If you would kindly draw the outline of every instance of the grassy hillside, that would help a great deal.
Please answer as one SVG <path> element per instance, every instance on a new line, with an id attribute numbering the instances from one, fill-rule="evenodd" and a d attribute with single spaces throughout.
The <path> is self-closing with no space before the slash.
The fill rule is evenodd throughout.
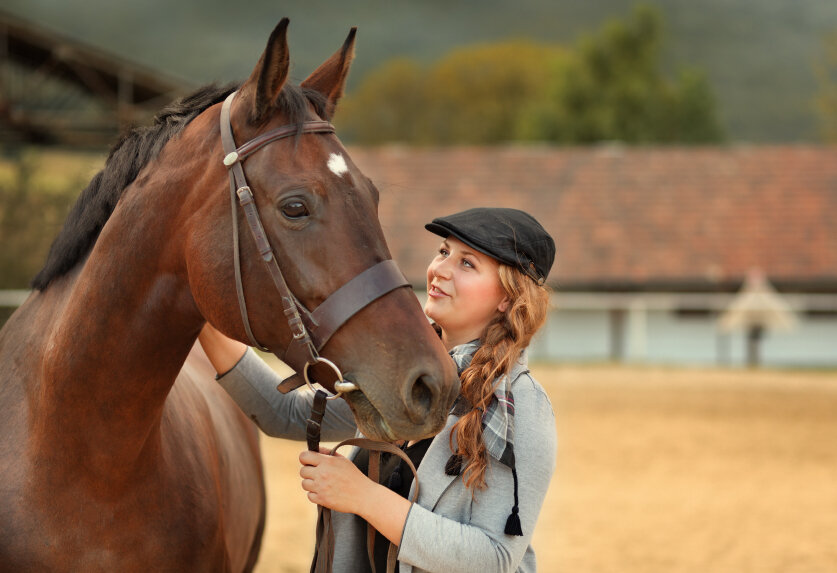
<path id="1" fill-rule="evenodd" d="M 242 79 L 249 72 L 273 25 L 284 15 L 291 17 L 291 47 L 298 77 L 303 77 L 339 46 L 351 24 L 359 27 L 358 55 L 350 87 L 357 84 L 363 74 L 392 56 L 411 56 L 428 62 L 456 46 L 522 36 L 567 43 L 609 18 L 625 16 L 635 2 L 628 0 L 576 0 L 458 1 L 357 0 L 350 2 L 318 0 L 250 0 L 242 11 L 239 4 L 212 0 L 150 0 L 140 3 L 107 3 L 96 0 L 57 3 L 50 0 L 4 0 L 6 10 L 140 62 L 202 83 L 212 80 Z M 670 68 L 691 64 L 706 69 L 717 90 L 727 130 L 735 140 L 759 142 L 811 140 L 815 133 L 810 103 L 815 85 L 811 69 L 824 33 L 837 28 L 837 4 L 832 0 L 701 0 L 658 0 L 648 2 L 661 8 L 667 20 L 669 35 L 667 62 Z"/>

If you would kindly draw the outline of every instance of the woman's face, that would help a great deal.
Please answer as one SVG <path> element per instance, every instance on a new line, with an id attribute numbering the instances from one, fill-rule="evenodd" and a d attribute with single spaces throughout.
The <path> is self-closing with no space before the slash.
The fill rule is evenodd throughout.
<path id="1" fill-rule="evenodd" d="M 424 311 L 442 330 L 443 341 L 448 348 L 480 337 L 486 326 L 495 315 L 506 310 L 508 301 L 501 285 L 498 271 L 499 263 L 491 257 L 473 249 L 454 237 L 449 237 L 442 241 L 439 251 L 427 269 L 427 288 L 428 296 Z"/>

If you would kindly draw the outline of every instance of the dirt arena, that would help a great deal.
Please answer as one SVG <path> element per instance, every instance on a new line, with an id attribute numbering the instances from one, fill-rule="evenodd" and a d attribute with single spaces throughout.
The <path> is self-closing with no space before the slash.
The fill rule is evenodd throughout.
<path id="1" fill-rule="evenodd" d="M 832 573 L 837 571 L 837 372 L 801 372 L 620 368 L 604 366 L 562 367 L 534 365 L 533 372 L 549 393 L 556 415 L 559 444 L 558 466 L 533 538 L 540 571 L 583 573 Z M 268 482 L 269 516 L 258 573 L 308 572 L 316 514 L 298 486 L 296 458 L 303 444 L 264 438 L 263 447 Z"/>

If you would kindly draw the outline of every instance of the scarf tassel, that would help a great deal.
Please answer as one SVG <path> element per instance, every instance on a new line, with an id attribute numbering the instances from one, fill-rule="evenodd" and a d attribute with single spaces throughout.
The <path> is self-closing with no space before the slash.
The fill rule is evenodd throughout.
<path id="1" fill-rule="evenodd" d="M 445 471 L 446 475 L 457 476 L 461 474 L 462 468 L 462 456 L 456 454 L 452 454 L 446 463 L 445 467 Z"/>
<path id="2" fill-rule="evenodd" d="M 518 513 L 519 511 L 518 507 L 514 506 L 511 513 L 508 517 L 504 531 L 506 535 L 523 536 L 522 529 Z"/>
<path id="3" fill-rule="evenodd" d="M 508 516 L 504 532 L 508 535 L 521 536 L 523 535 L 522 528 L 519 516 L 518 497 L 518 484 L 516 468 L 512 468 L 512 473 L 514 485 L 514 503 L 511 514 Z"/>

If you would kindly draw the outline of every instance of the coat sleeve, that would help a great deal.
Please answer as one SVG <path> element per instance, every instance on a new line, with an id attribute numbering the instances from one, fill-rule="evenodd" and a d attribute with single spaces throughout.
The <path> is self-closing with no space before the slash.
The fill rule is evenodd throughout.
<path id="1" fill-rule="evenodd" d="M 406 521 L 398 554 L 398 560 L 423 571 L 487 573 L 517 571 L 531 542 L 533 532 L 554 471 L 557 445 L 554 415 L 547 396 L 541 387 L 527 376 L 519 393 L 515 387 L 516 414 L 514 443 L 519 492 L 519 513 L 524 536 L 513 536 L 504 534 L 505 524 L 513 503 L 513 483 L 511 469 L 490 457 L 486 489 L 477 492 L 475 501 L 471 501 L 471 493 L 458 478 L 441 497 L 436 507 L 432 510 L 413 503 Z M 470 516 L 463 520 L 446 514 L 462 516 L 461 506 L 470 503 Z"/>
<path id="2" fill-rule="evenodd" d="M 248 348 L 244 355 L 232 369 L 218 378 L 218 382 L 237 404 L 242 411 L 255 422 L 264 433 L 273 437 L 296 440 L 306 440 L 306 421 L 310 414 L 313 401 L 313 393 L 309 388 L 305 387 L 283 394 L 277 390 L 277 385 L 282 381 L 278 374 L 263 361 L 252 349 Z M 341 441 L 355 436 L 357 429 L 352 413 L 347 403 L 342 398 L 328 401 L 321 432 L 323 441 Z"/>

